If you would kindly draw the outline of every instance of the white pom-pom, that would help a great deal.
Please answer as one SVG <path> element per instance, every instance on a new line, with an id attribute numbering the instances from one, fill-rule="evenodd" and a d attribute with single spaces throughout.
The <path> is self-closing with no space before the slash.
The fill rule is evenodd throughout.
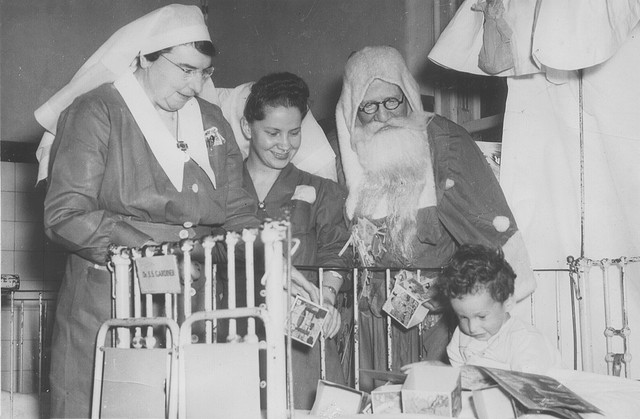
<path id="1" fill-rule="evenodd" d="M 493 220 L 493 225 L 495 229 L 499 232 L 506 232 L 510 225 L 510 221 L 508 217 L 504 216 L 496 216 Z"/>
<path id="2" fill-rule="evenodd" d="M 447 178 L 445 182 L 445 190 L 451 189 L 455 184 L 455 181 L 453 179 Z"/>

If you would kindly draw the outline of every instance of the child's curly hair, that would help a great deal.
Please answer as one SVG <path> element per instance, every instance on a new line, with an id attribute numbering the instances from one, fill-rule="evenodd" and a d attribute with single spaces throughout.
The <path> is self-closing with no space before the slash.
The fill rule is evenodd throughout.
<path id="1" fill-rule="evenodd" d="M 514 293 L 514 283 L 516 276 L 512 268 L 505 259 L 501 249 L 496 249 L 482 245 L 466 244 L 460 247 L 444 267 L 439 277 L 438 286 L 441 293 L 449 299 L 458 298 L 470 294 L 475 294 L 483 290 L 487 290 L 495 301 L 504 302 Z"/>

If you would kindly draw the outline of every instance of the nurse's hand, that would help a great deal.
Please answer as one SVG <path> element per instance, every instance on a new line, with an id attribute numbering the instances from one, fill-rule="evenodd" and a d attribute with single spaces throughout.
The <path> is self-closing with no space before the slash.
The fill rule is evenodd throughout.
<path id="1" fill-rule="evenodd" d="M 341 317 L 338 311 L 331 302 L 325 300 L 322 306 L 328 311 L 327 315 L 324 322 L 323 329 L 324 334 L 325 338 L 332 338 L 337 335 L 340 330 L 341 326 Z"/>
<path id="2" fill-rule="evenodd" d="M 200 279 L 202 275 L 203 268 L 201 263 L 196 261 L 191 261 L 190 275 L 192 281 L 196 281 Z M 183 277 L 184 267 L 184 262 L 181 258 L 178 263 L 179 273 L 181 278 Z"/>
<path id="3" fill-rule="evenodd" d="M 294 267 L 292 267 L 291 275 L 292 277 L 292 289 L 290 294 L 294 296 L 298 294 L 310 300 L 316 304 L 320 304 L 320 294 L 317 286 L 308 280 L 304 275 Z"/>

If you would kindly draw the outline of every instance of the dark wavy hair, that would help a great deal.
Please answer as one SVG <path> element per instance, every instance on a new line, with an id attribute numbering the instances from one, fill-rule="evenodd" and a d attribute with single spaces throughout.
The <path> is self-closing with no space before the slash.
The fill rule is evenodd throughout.
<path id="1" fill-rule="evenodd" d="M 208 41 L 197 41 L 181 45 L 192 45 L 196 50 L 205 55 L 213 58 L 216 54 L 216 50 L 212 42 Z M 162 54 L 169 52 L 178 45 L 170 47 L 147 54 L 143 55 L 148 61 L 153 62 L 157 60 Z"/>
<path id="2" fill-rule="evenodd" d="M 265 117 L 265 106 L 277 107 L 281 106 L 286 107 L 294 107 L 299 110 L 303 118 L 308 111 L 309 89 L 305 81 L 297 75 L 287 72 L 281 72 L 279 73 L 274 73 L 264 76 L 252 85 L 250 93 L 246 102 L 243 114 L 246 120 L 250 123 L 257 120 L 263 120 Z"/>
<path id="3" fill-rule="evenodd" d="M 495 301 L 504 302 L 514 293 L 514 283 L 516 275 L 512 268 L 505 259 L 502 250 L 475 244 L 465 244 L 460 247 L 444 267 L 439 277 L 438 286 L 441 293 L 450 299 L 457 298 L 470 294 L 475 294 L 484 290 L 488 291 Z"/>

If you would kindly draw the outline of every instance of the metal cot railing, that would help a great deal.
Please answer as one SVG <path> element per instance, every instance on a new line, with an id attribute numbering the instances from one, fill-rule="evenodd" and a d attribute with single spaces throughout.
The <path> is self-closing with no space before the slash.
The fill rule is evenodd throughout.
<path id="1" fill-rule="evenodd" d="M 535 325 L 555 341 L 565 359 L 571 359 L 575 369 L 630 377 L 632 356 L 636 349 L 630 336 L 635 318 L 629 315 L 629 283 L 639 278 L 640 256 L 597 260 L 569 258 L 568 269 L 537 269 L 538 289 L 524 304 L 524 311 Z M 10 359 L 9 392 L 33 392 L 34 388 L 29 388 L 27 375 L 33 372 L 33 368 L 26 366 L 25 344 L 36 342 L 36 391 L 42 404 L 46 404 L 51 322 L 55 304 L 55 292 L 13 290 L 3 293 L 3 316 L 9 316 L 8 329 L 3 330 L 3 340 L 8 336 L 8 347 L 2 354 Z M 114 295 L 129 302 L 131 306 L 114 306 L 116 317 L 148 317 L 165 316 L 173 318 L 184 317 L 192 312 L 187 303 L 182 307 L 184 314 L 178 315 L 178 294 L 165 293 L 160 309 L 156 305 L 157 298 L 139 293 L 139 285 L 120 289 L 116 286 Z M 121 276 L 133 279 L 132 259 L 179 251 L 189 255 L 191 248 L 188 240 L 175 244 L 166 244 L 157 249 L 114 249 L 113 265 L 114 277 Z M 359 384 L 359 370 L 358 279 L 363 271 L 357 268 L 312 267 L 297 267 L 302 270 L 316 270 L 321 274 L 323 269 L 342 270 L 352 280 L 352 287 L 345 297 L 351 304 L 354 314 L 351 346 L 354 380 L 351 384 L 357 388 Z M 225 265 L 216 265 L 212 259 L 204 259 L 205 288 L 212 298 L 205 301 L 204 312 L 219 310 L 216 304 L 216 277 Z M 142 338 L 150 340 L 144 344 L 152 345 L 155 338 L 153 328 L 138 327 L 132 329 L 129 345 L 140 345 Z M 219 339 L 216 316 L 206 318 L 205 342 L 215 342 Z M 291 398 L 287 399 L 283 389 L 275 402 L 279 413 L 292 411 Z M 253 290 L 253 266 L 246 266 L 247 293 L 265 293 L 265 290 Z M 277 233 L 281 244 L 271 249 L 271 261 L 286 248 L 286 233 Z M 201 240 L 207 252 L 226 237 L 208 237 Z M 248 260 L 253 252 L 252 234 L 239 236 L 244 242 Z M 279 376 L 280 387 L 286 387 L 285 360 L 282 356 L 277 362 L 282 372 Z M 37 328 L 25 327 L 25 320 L 33 310 L 37 311 Z M 375 268 L 384 272 L 388 291 L 394 269 Z M 183 277 L 190 277 L 191 264 L 183 263 Z M 392 352 L 387 350 L 386 368 L 392 370 Z M 227 266 L 228 277 L 234 277 L 235 266 Z M 286 272 L 286 257 L 283 264 L 274 268 Z M 126 338 L 128 329 L 121 329 L 121 338 Z M 40 416 L 47 417 L 45 405 Z M 255 333 L 255 323 L 247 328 Z M 230 326 L 229 336 L 237 335 Z M 387 344 L 392 339 L 388 333 Z"/>
<path id="2" fill-rule="evenodd" d="M 567 269 L 534 269 L 538 284 L 538 290 L 520 304 L 519 313 L 540 329 L 559 349 L 566 366 L 579 370 L 631 377 L 630 370 L 633 348 L 630 340 L 631 328 L 628 303 L 629 277 L 636 279 L 636 284 L 640 284 L 640 257 L 624 257 L 613 259 L 574 259 L 569 256 Z M 352 335 L 353 387 L 359 388 L 359 308 L 360 279 L 365 271 L 383 271 L 385 275 L 386 293 L 387 297 L 392 289 L 392 273 L 399 272 L 400 268 L 351 268 L 350 273 L 352 285 L 349 295 L 354 312 Z M 391 319 L 385 316 L 385 327 L 387 332 L 385 353 L 387 371 L 393 371 Z M 604 338 L 599 351 L 594 351 L 594 334 Z M 423 271 L 433 275 L 437 268 L 409 269 L 420 275 Z M 591 308 L 599 305 L 603 316 L 593 316 Z M 323 268 L 304 266 L 298 268 L 302 270 L 316 270 L 320 273 Z M 419 341 L 422 342 L 422 325 L 419 325 Z M 419 353 L 420 360 L 423 355 L 421 346 Z M 598 268 L 598 275 L 591 270 Z M 341 270 L 333 267 L 324 269 Z M 633 275 L 628 274 L 634 268 Z"/>
<path id="3" fill-rule="evenodd" d="M 56 292 L 37 290 L 21 290 L 17 287 L 13 289 L 3 289 L 2 298 L 3 311 L 2 317 L 8 316 L 8 322 L 3 322 L 3 326 L 7 328 L 2 331 L 3 352 L 2 357 L 9 360 L 8 365 L 8 384 L 6 388 L 3 384 L 3 390 L 9 392 L 9 405 L 8 410 L 13 418 L 15 394 L 36 394 L 39 406 L 33 407 L 30 411 L 39 411 L 41 417 L 47 417 L 48 401 L 48 374 L 50 359 L 51 328 L 56 298 Z"/>
<path id="4" fill-rule="evenodd" d="M 580 370 L 592 372 L 605 372 L 600 368 L 601 364 L 593 364 L 599 360 L 606 362 L 606 374 L 620 376 L 624 370 L 624 377 L 631 377 L 632 346 L 630 338 L 632 326 L 630 322 L 628 298 L 630 290 L 630 277 L 636 279 L 633 285 L 637 291 L 640 284 L 640 257 L 603 258 L 598 260 L 582 257 L 576 259 L 570 256 L 568 260 L 572 282 L 574 286 L 577 304 L 576 327 L 578 339 L 576 347 Z M 594 348 L 594 343 L 604 338 L 604 354 L 601 348 Z"/>
<path id="5" fill-rule="evenodd" d="M 291 289 L 290 269 L 287 265 L 287 250 L 291 247 L 287 240 L 288 222 L 268 222 L 259 230 L 245 230 L 241 233 L 230 232 L 222 236 L 209 236 L 196 240 L 187 239 L 179 242 L 141 248 L 112 247 L 109 267 L 112 272 L 113 306 L 113 318 L 120 319 L 161 316 L 171 318 L 181 324 L 179 351 L 184 351 L 184 344 L 190 343 L 182 327 L 190 329 L 195 321 L 205 322 L 203 344 L 213 344 L 224 341 L 231 344 L 254 343 L 258 341 L 256 334 L 256 319 L 263 319 L 266 335 L 260 347 L 267 353 L 266 381 L 255 384 L 266 388 L 266 413 L 268 419 L 285 417 L 287 413 L 293 411 L 291 398 L 287 403 L 287 388 L 286 367 L 284 329 L 285 323 L 285 301 L 283 288 Z M 155 291 L 156 297 L 149 293 L 142 293 L 136 265 L 146 257 L 179 256 L 184 289 L 174 292 Z M 157 331 L 150 327 L 118 327 L 114 336 L 114 344 L 119 348 L 142 347 L 153 347 L 158 342 Z M 204 285 L 200 291 L 204 296 L 203 306 L 195 313 L 191 299 L 195 290 L 190 279 L 196 265 L 192 264 L 192 254 L 198 244 L 204 249 Z M 236 249 L 239 242 L 244 252 L 247 307 L 236 308 Z M 221 311 L 217 305 L 217 276 L 226 264 L 227 308 Z M 255 267 L 264 268 L 263 288 L 258 291 L 266 302 L 262 307 L 254 307 L 254 272 Z M 264 267 L 254 265 L 254 245 L 259 234 L 264 251 Z M 218 243 L 225 243 L 227 251 L 226 262 L 223 266 L 215 263 L 213 250 Z M 247 334 L 243 337 L 238 335 L 237 318 L 247 318 Z M 219 322 L 222 318 L 229 319 L 227 336 L 219 336 Z M 183 418 L 185 412 L 184 393 L 181 389 L 178 410 Z M 161 302 L 158 308 L 158 295 Z"/>

